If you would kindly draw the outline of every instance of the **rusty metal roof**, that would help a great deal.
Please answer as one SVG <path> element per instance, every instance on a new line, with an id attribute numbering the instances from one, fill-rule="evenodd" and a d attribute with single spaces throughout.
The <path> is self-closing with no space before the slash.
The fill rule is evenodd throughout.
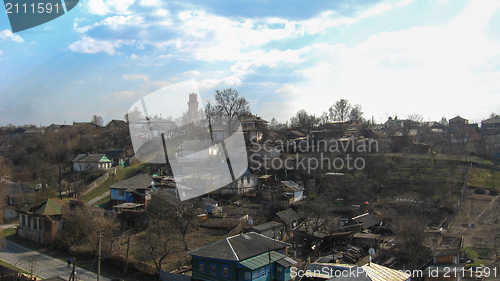
<path id="1" fill-rule="evenodd" d="M 43 215 L 52 216 L 61 215 L 62 206 L 69 203 L 71 199 L 67 198 L 62 198 L 64 199 L 56 198 L 51 198 L 44 201 L 36 203 L 27 207 L 28 208 L 22 208 L 21 210 L 27 211 L 29 213 L 39 215 Z"/>

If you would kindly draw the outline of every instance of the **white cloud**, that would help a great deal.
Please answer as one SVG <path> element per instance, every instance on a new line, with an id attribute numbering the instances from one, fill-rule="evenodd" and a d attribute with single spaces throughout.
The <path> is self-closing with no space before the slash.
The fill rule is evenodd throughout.
<path id="1" fill-rule="evenodd" d="M 140 3 L 140 5 L 147 6 L 158 6 L 159 3 L 158 0 L 141 0 Z"/>
<path id="2" fill-rule="evenodd" d="M 167 58 L 172 57 L 172 54 L 168 54 L 166 55 L 161 55 L 157 57 L 159 58 Z"/>
<path id="3" fill-rule="evenodd" d="M 92 14 L 103 15 L 107 14 L 109 11 L 106 5 L 103 0 L 88 0 L 86 3 L 86 7 L 88 11 Z"/>
<path id="4" fill-rule="evenodd" d="M 3 53 L 1 49 L 0 52 L 0 56 L 4 54 Z"/>
<path id="5" fill-rule="evenodd" d="M 132 13 L 129 9 L 130 6 L 134 4 L 134 0 L 109 0 L 105 2 L 102 0 L 86 0 L 83 4 L 89 13 L 94 14 L 101 15 L 105 15 L 110 13 L 121 14 L 121 15 L 126 14 L 130 14 Z"/>
<path id="6" fill-rule="evenodd" d="M 123 79 L 128 80 L 141 80 L 148 81 L 148 76 L 144 74 L 138 74 L 134 75 L 130 74 L 123 74 Z"/>
<path id="7" fill-rule="evenodd" d="M 200 75 L 200 72 L 198 71 L 189 71 L 182 73 L 183 75 L 188 76 L 195 76 Z"/>
<path id="8" fill-rule="evenodd" d="M 108 17 L 101 21 L 94 24 L 81 27 L 78 26 L 78 20 L 75 20 L 74 25 L 73 23 L 74 30 L 80 33 L 84 33 L 99 26 L 105 26 L 111 29 L 115 30 L 129 26 L 144 25 L 144 18 L 140 16 L 131 15 L 129 16 L 116 16 Z"/>
<path id="9" fill-rule="evenodd" d="M 116 53 L 115 48 L 119 48 L 125 44 L 133 43 L 133 41 L 129 42 L 125 42 L 124 40 L 100 40 L 94 39 L 85 35 L 79 38 L 79 40 L 74 42 L 67 47 L 74 52 L 88 53 L 91 54 L 103 52 L 113 55 Z"/>
<path id="10" fill-rule="evenodd" d="M 170 15 L 170 12 L 168 10 L 164 9 L 160 9 L 162 8 L 158 9 L 156 12 L 156 15 L 160 16 L 165 17 Z"/>
<path id="11" fill-rule="evenodd" d="M 414 0 L 401 0 L 401 1 L 396 3 L 395 6 L 395 7 L 399 7 L 408 5 L 414 2 Z"/>
<path id="12" fill-rule="evenodd" d="M 318 47 L 310 51 L 321 51 L 323 59 L 315 65 L 298 71 L 308 80 L 300 85 L 300 98 L 295 99 L 294 111 L 303 108 L 319 115 L 338 99 L 345 98 L 355 104 L 361 104 L 368 117 L 375 112 L 380 112 L 380 106 L 392 111 L 387 114 L 403 116 L 409 112 L 419 112 L 427 118 L 439 119 L 442 115 L 451 117 L 458 114 L 467 115 L 471 108 L 481 109 L 485 112 L 492 111 L 492 105 L 483 102 L 494 96 L 500 95 L 500 71 L 491 70 L 491 62 L 500 56 L 500 42 L 489 39 L 486 32 L 491 16 L 500 9 L 500 3 L 495 1 L 472 1 L 461 13 L 446 24 L 439 26 L 414 27 L 406 30 L 391 32 L 383 32 L 370 36 L 367 40 L 351 48 L 341 44 Z M 292 93 L 296 89 L 284 86 L 280 91 Z M 464 116 L 472 120 L 480 120 L 481 116 Z"/>
<path id="13" fill-rule="evenodd" d="M 376 16 L 380 15 L 384 12 L 392 10 L 392 6 L 391 5 L 386 3 L 381 3 L 383 4 L 379 4 L 363 12 L 360 16 L 360 18 L 367 18 L 372 16 Z"/>
<path id="14" fill-rule="evenodd" d="M 16 34 L 12 33 L 13 32 L 7 29 L 6 30 L 0 31 L 0 40 L 10 40 L 21 43 L 24 42 L 24 41 L 22 37 Z"/>
<path id="15" fill-rule="evenodd" d="M 133 75 L 126 74 L 122 76 L 126 80 L 139 80 L 143 79 L 144 83 L 138 86 L 138 88 L 134 90 L 128 90 L 113 92 L 107 95 L 102 98 L 104 100 L 111 100 L 130 101 L 135 100 L 142 96 L 144 96 L 157 90 L 168 86 L 173 84 L 171 82 L 163 81 L 154 81 L 148 80 L 147 76 L 143 74 Z"/>
<path id="16" fill-rule="evenodd" d="M 134 54 L 132 54 L 132 56 L 131 54 L 129 58 L 135 60 L 139 59 L 140 57 Z"/>

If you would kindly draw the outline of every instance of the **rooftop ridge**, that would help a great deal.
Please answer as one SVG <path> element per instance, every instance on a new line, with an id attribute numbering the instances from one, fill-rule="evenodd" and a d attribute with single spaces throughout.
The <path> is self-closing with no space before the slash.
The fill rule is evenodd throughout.
<path id="1" fill-rule="evenodd" d="M 233 254 L 235 257 L 237 261 L 239 261 L 239 257 L 238 256 L 234 250 L 232 246 L 230 240 L 229 242 L 228 238 L 224 239 L 226 240 L 231 249 Z"/>

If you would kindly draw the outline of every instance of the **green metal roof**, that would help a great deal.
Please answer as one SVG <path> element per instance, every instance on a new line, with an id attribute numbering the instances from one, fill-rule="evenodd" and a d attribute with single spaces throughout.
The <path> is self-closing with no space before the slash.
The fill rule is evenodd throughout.
<path id="1" fill-rule="evenodd" d="M 278 253 L 274 251 L 271 251 L 269 255 L 269 252 L 265 253 L 259 255 L 245 260 L 240 262 L 239 264 L 252 270 L 254 270 L 270 264 L 279 260 L 286 258 L 287 256 L 283 254 Z"/>

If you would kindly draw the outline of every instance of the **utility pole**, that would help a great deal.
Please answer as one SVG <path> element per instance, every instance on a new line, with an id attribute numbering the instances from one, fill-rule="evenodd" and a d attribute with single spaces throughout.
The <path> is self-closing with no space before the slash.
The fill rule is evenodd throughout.
<path id="1" fill-rule="evenodd" d="M 100 275 L 101 257 L 101 247 L 102 233 L 103 229 L 99 229 L 99 233 L 98 248 L 98 266 L 97 277 L 97 281 L 101 280 L 100 279 Z"/>
<path id="2" fill-rule="evenodd" d="M 128 237 L 127 247 L 125 263 L 124 272 L 124 276 L 126 276 L 128 272 L 128 262 L 129 250 L 131 234 L 129 234 Z"/>
<path id="3" fill-rule="evenodd" d="M 59 169 L 60 167 L 59 183 L 60 194 L 59 195 L 62 200 L 62 167 L 60 164 L 59 167 L 60 165 Z"/>

